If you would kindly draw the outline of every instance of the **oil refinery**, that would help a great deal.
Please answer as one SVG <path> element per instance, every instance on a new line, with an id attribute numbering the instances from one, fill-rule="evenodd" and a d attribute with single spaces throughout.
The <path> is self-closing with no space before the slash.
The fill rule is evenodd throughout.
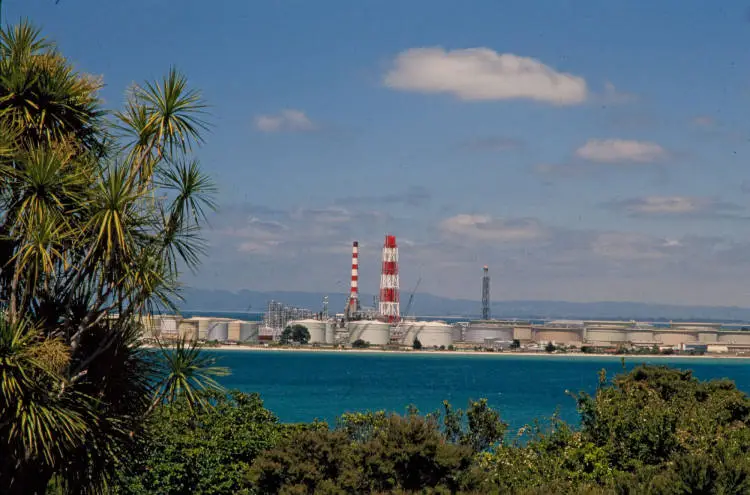
<path id="1" fill-rule="evenodd" d="M 144 337 L 168 339 L 184 338 L 190 340 L 245 344 L 260 344 L 278 342 L 284 329 L 296 325 L 304 326 L 310 334 L 309 345 L 342 348 L 360 342 L 376 348 L 412 348 L 418 340 L 422 349 L 463 349 L 467 350 L 521 348 L 527 350 L 538 350 L 549 343 L 569 349 L 594 348 L 600 350 L 617 347 L 658 349 L 699 349 L 705 352 L 750 352 L 750 333 L 747 329 L 713 323 L 655 323 L 628 321 L 584 321 L 556 320 L 540 322 L 492 319 L 490 313 L 490 278 L 488 265 L 482 268 L 481 287 L 481 320 L 449 323 L 438 320 L 419 320 L 409 315 L 414 297 L 412 292 L 403 312 L 400 298 L 398 246 L 395 235 L 386 235 L 383 243 L 378 297 L 371 308 L 361 305 L 359 269 L 360 253 L 358 241 L 352 242 L 350 287 L 342 312 L 329 316 L 328 298 L 324 297 L 321 311 L 317 312 L 307 309 L 288 306 L 276 301 L 270 301 L 261 321 L 247 321 L 213 317 L 197 317 L 184 318 L 172 315 L 155 315 L 144 320 Z"/>

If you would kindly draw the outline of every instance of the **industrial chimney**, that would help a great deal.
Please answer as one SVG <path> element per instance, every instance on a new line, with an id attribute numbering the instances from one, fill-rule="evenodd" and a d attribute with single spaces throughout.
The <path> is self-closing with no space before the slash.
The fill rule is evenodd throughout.
<path id="1" fill-rule="evenodd" d="M 483 268 L 482 289 L 482 320 L 490 320 L 490 279 L 488 271 L 488 267 L 486 264 Z"/>
<path id="2" fill-rule="evenodd" d="M 349 317 L 361 309 L 360 308 L 358 292 L 358 241 L 354 241 L 352 249 L 352 263 L 351 278 L 349 302 L 347 306 L 347 313 Z"/>
<path id="3" fill-rule="evenodd" d="M 382 264 L 380 290 L 379 312 L 390 323 L 398 322 L 400 319 L 398 259 L 398 250 L 395 236 L 391 235 L 386 235 L 382 255 Z"/>

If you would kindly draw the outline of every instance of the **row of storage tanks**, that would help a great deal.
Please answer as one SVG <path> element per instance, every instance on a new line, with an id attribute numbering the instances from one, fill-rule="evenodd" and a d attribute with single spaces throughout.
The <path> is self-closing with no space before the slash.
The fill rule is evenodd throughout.
<path id="1" fill-rule="evenodd" d="M 390 344 L 393 325 L 388 323 L 375 320 L 369 320 L 351 321 L 346 324 L 346 328 L 337 328 L 337 323 L 318 320 L 300 320 L 290 323 L 290 325 L 299 324 L 305 326 L 310 334 L 310 343 L 329 344 L 339 343 L 336 336 L 337 331 L 345 335 L 346 343 L 351 344 L 358 340 L 362 340 L 374 346 L 384 346 Z M 453 327 L 442 322 L 420 321 L 402 323 L 400 330 L 403 335 L 403 343 L 411 345 L 417 337 L 424 348 L 442 347 L 449 347 L 453 341 Z"/>
<path id="2" fill-rule="evenodd" d="M 190 340 L 200 340 L 224 342 L 228 341 L 241 342 L 257 342 L 259 337 L 260 322 L 252 322 L 222 318 L 200 317 L 183 318 L 171 315 L 159 315 L 148 318 L 144 323 L 146 335 L 166 337 L 183 337 Z"/>
<path id="3" fill-rule="evenodd" d="M 150 318 L 145 322 L 146 335 L 222 342 L 227 341 L 254 343 L 259 341 L 260 323 L 209 317 L 180 318 L 176 316 L 158 315 Z M 484 343 L 486 339 L 505 340 L 513 340 L 513 327 L 493 325 L 479 325 L 471 324 L 464 332 L 459 325 L 451 325 L 438 321 L 405 321 L 398 327 L 402 336 L 401 343 L 411 346 L 417 338 L 425 349 L 447 347 L 457 342 Z M 390 344 L 393 325 L 375 320 L 349 321 L 344 329 L 339 327 L 336 321 L 305 319 L 289 322 L 289 325 L 302 325 L 308 329 L 311 344 L 325 344 L 352 343 L 360 339 L 374 346 L 384 346 Z M 337 335 L 345 334 L 345 341 L 341 342 Z"/>
<path id="4" fill-rule="evenodd" d="M 418 338 L 424 348 L 447 347 L 455 343 L 484 344 L 490 341 L 510 341 L 515 340 L 572 344 L 615 345 L 622 343 L 649 345 L 678 345 L 684 343 L 712 343 L 750 346 L 750 332 L 719 330 L 718 326 L 690 324 L 670 329 L 645 326 L 634 327 L 621 323 L 581 322 L 577 324 L 571 322 L 549 323 L 545 325 L 533 325 L 503 321 L 474 321 L 465 326 L 451 325 L 438 321 L 404 321 L 399 328 L 403 344 L 410 345 Z M 259 341 L 260 322 L 253 322 L 211 317 L 198 317 L 184 318 L 166 315 L 157 315 L 144 320 L 147 336 L 180 337 L 210 341 L 255 343 Z M 363 340 L 375 346 L 385 346 L 391 341 L 392 324 L 375 320 L 349 321 L 344 328 L 339 328 L 337 322 L 311 319 L 291 321 L 290 325 L 299 324 L 305 326 L 310 334 L 310 343 L 325 344 L 352 343 L 357 340 Z"/>

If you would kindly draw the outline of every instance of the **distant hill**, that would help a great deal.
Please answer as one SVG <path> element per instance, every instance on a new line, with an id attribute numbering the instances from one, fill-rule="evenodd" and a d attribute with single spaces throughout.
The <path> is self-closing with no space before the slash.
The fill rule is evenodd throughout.
<path id="1" fill-rule="evenodd" d="M 511 317 L 533 319 L 559 318 L 564 319 L 619 319 L 680 321 L 699 320 L 704 321 L 743 322 L 750 321 L 750 308 L 710 306 L 689 306 L 627 302 L 596 302 L 582 303 L 558 301 L 498 301 L 491 304 L 492 316 L 496 318 Z M 182 310 L 205 311 L 242 311 L 263 312 L 269 300 L 281 301 L 285 304 L 317 310 L 321 310 L 323 296 L 328 295 L 330 313 L 343 312 L 347 294 L 340 293 L 319 293 L 284 291 L 274 291 L 266 292 L 245 290 L 237 292 L 188 288 L 183 293 L 184 301 L 180 306 Z M 409 314 L 423 316 L 458 316 L 473 318 L 480 314 L 480 302 L 476 300 L 452 299 L 419 292 L 414 297 L 413 305 Z M 373 295 L 361 294 L 362 305 L 372 305 Z M 402 300 L 401 307 L 404 312 L 409 300 Z"/>

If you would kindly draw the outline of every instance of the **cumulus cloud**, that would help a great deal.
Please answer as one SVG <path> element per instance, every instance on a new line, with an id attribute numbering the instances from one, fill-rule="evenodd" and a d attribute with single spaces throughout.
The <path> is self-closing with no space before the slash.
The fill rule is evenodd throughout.
<path id="1" fill-rule="evenodd" d="M 667 153 L 660 145 L 651 142 L 631 140 L 615 139 L 590 139 L 582 146 L 576 150 L 575 155 L 579 158 L 593 162 L 604 163 L 617 163 L 622 162 L 645 163 L 649 163 L 657 161 L 666 157 Z"/>
<path id="2" fill-rule="evenodd" d="M 447 93 L 466 101 L 528 99 L 555 105 L 570 105 L 583 103 L 587 97 L 587 83 L 582 77 L 557 71 L 537 60 L 508 53 L 500 54 L 488 48 L 481 47 L 448 51 L 441 48 L 413 48 L 398 54 L 391 69 L 384 78 L 384 85 L 394 89 L 427 93 Z"/>
<path id="3" fill-rule="evenodd" d="M 268 133 L 277 132 L 299 132 L 312 131 L 317 129 L 317 125 L 302 111 L 293 109 L 286 109 L 276 114 L 258 115 L 255 119 L 255 125 L 257 130 Z"/>
<path id="4" fill-rule="evenodd" d="M 647 196 L 645 197 L 616 200 L 607 204 L 610 208 L 623 211 L 632 216 L 729 216 L 742 208 L 732 203 L 720 201 L 713 198 L 689 196 Z"/>
<path id="5" fill-rule="evenodd" d="M 479 241 L 492 241 L 504 243 L 530 242 L 544 239 L 548 233 L 546 228 L 537 220 L 525 218 L 519 219 L 505 219 L 493 218 L 487 215 L 460 214 L 444 219 L 440 224 L 441 231 L 446 235 Z"/>

